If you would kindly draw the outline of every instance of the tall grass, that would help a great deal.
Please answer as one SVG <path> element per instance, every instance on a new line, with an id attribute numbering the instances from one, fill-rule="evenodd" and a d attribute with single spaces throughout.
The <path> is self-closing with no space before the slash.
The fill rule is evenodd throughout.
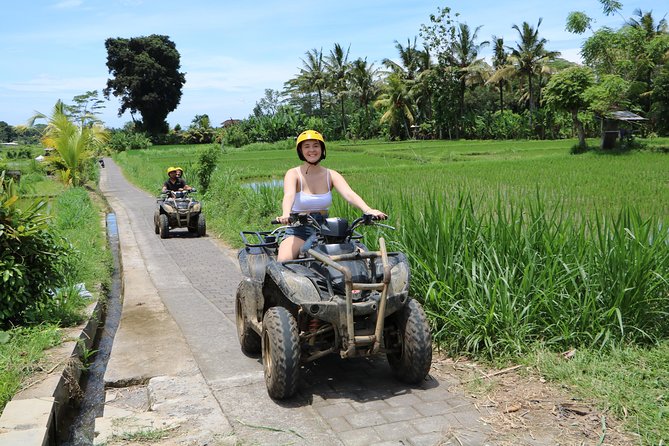
<path id="1" fill-rule="evenodd" d="M 396 237 L 397 248 L 407 253 L 412 264 L 412 292 L 423 301 L 434 324 L 436 340 L 451 352 L 480 354 L 485 353 L 491 357 L 522 354 L 538 342 L 554 348 L 565 348 L 576 345 L 600 347 L 627 341 L 649 344 L 667 336 L 669 299 L 669 231 L 657 218 L 643 218 L 633 209 L 625 208 L 611 218 L 595 212 L 593 219 L 574 215 L 558 203 L 547 209 L 540 193 L 529 199 L 511 201 L 500 195 L 495 202 L 475 198 L 461 191 L 457 200 L 451 204 L 437 194 L 430 194 L 421 207 L 417 207 L 415 197 L 404 197 L 393 211 L 402 217 Z"/>

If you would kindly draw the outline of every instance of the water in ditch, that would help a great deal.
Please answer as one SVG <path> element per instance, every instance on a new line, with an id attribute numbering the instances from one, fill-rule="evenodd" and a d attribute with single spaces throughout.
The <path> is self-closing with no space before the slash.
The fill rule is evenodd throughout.
<path id="1" fill-rule="evenodd" d="M 121 297 L 121 283 L 119 253 L 119 239 L 115 213 L 111 213 L 106 216 L 107 237 L 114 264 L 111 286 L 108 292 L 105 312 L 93 346 L 95 353 L 88 368 L 83 374 L 80 384 L 83 392 L 83 396 L 79 404 L 73 411 L 71 424 L 63 429 L 59 436 L 63 438 L 57 444 L 61 446 L 88 446 L 93 444 L 95 419 L 103 415 L 105 397 L 104 380 L 104 375 L 110 355 L 115 334 L 119 324 L 122 306 Z"/>

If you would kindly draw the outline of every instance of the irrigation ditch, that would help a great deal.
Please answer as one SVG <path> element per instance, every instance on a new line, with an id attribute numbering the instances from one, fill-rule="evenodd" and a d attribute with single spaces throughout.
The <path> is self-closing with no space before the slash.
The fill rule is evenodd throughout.
<path id="1" fill-rule="evenodd" d="M 107 298 L 99 317 L 101 318 L 92 346 L 89 350 L 81 351 L 79 359 L 82 363 L 83 370 L 79 381 L 80 393 L 71 397 L 56 429 L 55 439 L 50 443 L 59 446 L 87 446 L 93 444 L 95 423 L 95 419 L 103 415 L 105 396 L 104 376 L 111 351 L 115 335 L 118 328 L 122 309 L 121 291 L 122 286 L 119 244 L 119 237 L 115 214 L 109 212 L 106 217 L 107 238 L 109 247 L 113 257 L 113 270 L 110 288 L 107 294 Z"/>

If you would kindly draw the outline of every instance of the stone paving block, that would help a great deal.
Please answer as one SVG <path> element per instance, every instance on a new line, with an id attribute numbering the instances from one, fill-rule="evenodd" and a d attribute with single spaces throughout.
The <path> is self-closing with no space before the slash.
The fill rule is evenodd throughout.
<path id="1" fill-rule="evenodd" d="M 352 407 L 349 403 L 344 403 L 342 402 L 324 406 L 316 407 L 317 412 L 324 418 L 337 417 L 344 417 L 351 414 L 355 413 Z"/>
<path id="2" fill-rule="evenodd" d="M 417 434 L 417 431 L 413 428 L 409 422 L 404 422 L 391 423 L 373 427 L 382 440 L 389 441 L 403 441 L 408 442 L 408 440 Z"/>
<path id="3" fill-rule="evenodd" d="M 371 410 L 380 411 L 387 409 L 391 407 L 386 400 L 381 399 L 371 400 L 362 399 L 358 401 L 352 401 L 351 406 L 357 411 L 367 411 Z"/>
<path id="4" fill-rule="evenodd" d="M 419 412 L 425 416 L 429 416 L 440 415 L 444 414 L 449 413 L 453 410 L 446 402 L 442 401 L 436 401 L 427 403 L 418 404 L 414 406 Z"/>
<path id="5" fill-rule="evenodd" d="M 408 441 L 411 446 L 436 446 L 434 445 L 445 446 L 453 444 L 447 440 L 443 439 L 443 435 L 434 431 L 433 433 L 421 434 L 414 436 Z"/>
<path id="6" fill-rule="evenodd" d="M 347 446 L 368 446 L 382 440 L 374 429 L 370 427 L 360 429 L 356 429 L 349 431 L 340 433 L 340 438 L 343 443 Z"/>
<path id="7" fill-rule="evenodd" d="M 453 414 L 446 414 L 442 415 L 439 415 L 421 418 L 412 421 L 412 423 L 418 432 L 423 433 L 446 432 L 451 429 L 461 427 L 459 420 Z"/>
<path id="8" fill-rule="evenodd" d="M 355 428 L 361 428 L 367 426 L 375 426 L 387 423 L 386 419 L 377 411 L 370 411 L 368 412 L 358 412 L 345 416 L 346 420 Z"/>
<path id="9" fill-rule="evenodd" d="M 325 418 L 326 421 L 334 432 L 342 432 L 352 430 L 353 428 L 344 417 L 334 417 L 330 418 Z"/>
<path id="10" fill-rule="evenodd" d="M 395 422 L 407 420 L 411 420 L 416 419 L 422 417 L 422 415 L 416 411 L 413 407 L 409 406 L 403 407 L 396 407 L 388 409 L 382 410 L 379 412 L 390 422 Z"/>
<path id="11" fill-rule="evenodd" d="M 402 394 L 398 394 L 391 397 L 387 399 L 388 405 L 395 407 L 408 406 L 422 403 L 422 400 L 413 393 L 406 393 Z"/>

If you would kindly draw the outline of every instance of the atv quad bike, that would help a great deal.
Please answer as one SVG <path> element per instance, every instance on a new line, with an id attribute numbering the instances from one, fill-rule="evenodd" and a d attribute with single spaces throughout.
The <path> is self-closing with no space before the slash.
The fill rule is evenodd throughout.
<path id="1" fill-rule="evenodd" d="M 155 233 L 160 235 L 161 238 L 168 238 L 170 229 L 186 227 L 190 233 L 196 233 L 201 237 L 206 235 L 206 223 L 204 214 L 202 212 L 201 203 L 190 196 L 196 189 L 192 189 L 189 191 L 183 191 L 169 192 L 160 196 L 157 201 L 158 207 L 154 213 L 154 223 Z"/>
<path id="2" fill-rule="evenodd" d="M 301 258 L 284 262 L 277 262 L 278 243 L 285 233 L 286 225 L 271 232 L 241 231 L 244 246 L 237 255 L 244 278 L 239 284 L 236 296 L 236 324 L 241 349 L 248 354 L 261 353 L 267 390 L 272 399 L 290 398 L 297 390 L 301 365 L 333 353 L 338 353 L 343 359 L 384 353 L 395 376 L 403 382 L 414 384 L 423 381 L 430 368 L 432 356 L 431 333 L 421 304 L 409 296 L 410 271 L 407 259 L 402 252 L 387 252 L 384 239 L 378 238 L 379 251 L 371 251 L 361 242 L 362 236 L 355 230 L 361 225 L 377 225 L 392 228 L 376 222 L 371 215 L 364 215 L 349 224 L 344 218 L 327 218 L 321 226 L 307 214 L 293 214 L 291 220 L 293 225 L 312 225 L 317 231 L 303 245 Z"/>

